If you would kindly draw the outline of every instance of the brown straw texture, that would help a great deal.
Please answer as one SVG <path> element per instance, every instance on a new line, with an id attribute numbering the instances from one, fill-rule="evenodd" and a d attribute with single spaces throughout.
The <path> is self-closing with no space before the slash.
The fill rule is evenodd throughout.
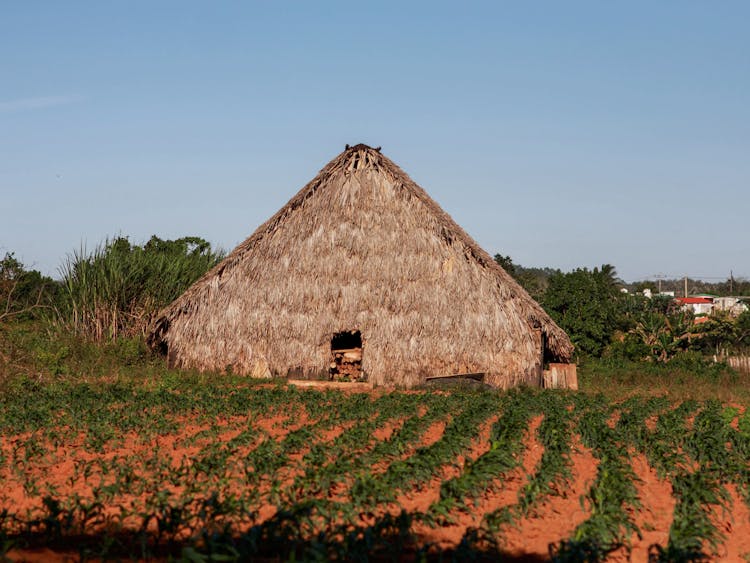
<path id="1" fill-rule="evenodd" d="M 542 354 L 549 360 L 567 363 L 574 349 L 568 337 L 521 287 L 403 171 L 376 149 L 357 144 L 336 157 L 280 210 L 158 316 L 149 338 L 150 345 L 167 353 L 171 366 L 211 371 L 230 371 L 257 377 L 283 377 L 326 378 L 331 358 L 331 339 L 336 332 L 360 330 L 363 350 L 362 368 L 369 382 L 380 385 L 416 386 L 431 376 L 483 371 L 489 384 L 503 388 L 523 383 L 537 385 L 541 382 Z"/>

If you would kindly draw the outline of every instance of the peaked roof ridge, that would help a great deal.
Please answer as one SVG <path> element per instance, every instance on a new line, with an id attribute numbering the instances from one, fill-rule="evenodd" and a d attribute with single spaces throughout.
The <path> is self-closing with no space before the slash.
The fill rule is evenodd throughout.
<path id="1" fill-rule="evenodd" d="M 348 143 L 345 147 L 345 152 L 350 150 L 352 151 L 369 150 L 373 150 L 380 153 L 382 147 L 379 146 L 374 148 L 364 143 L 359 143 L 355 145 L 350 145 Z"/>

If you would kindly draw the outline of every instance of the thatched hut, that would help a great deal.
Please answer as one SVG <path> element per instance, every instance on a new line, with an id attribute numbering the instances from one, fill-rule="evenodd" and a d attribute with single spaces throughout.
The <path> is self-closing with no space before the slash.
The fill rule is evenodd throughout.
<path id="1" fill-rule="evenodd" d="M 432 377 L 460 374 L 484 374 L 485 382 L 502 388 L 520 384 L 541 385 L 544 362 L 568 362 L 573 348 L 567 336 L 542 309 L 452 218 L 397 166 L 377 150 L 362 144 L 350 147 L 324 167 L 318 175 L 221 262 L 160 313 L 148 341 L 166 355 L 171 366 L 216 371 L 227 370 L 256 377 L 289 377 L 305 379 L 363 379 L 377 385 L 391 384 L 412 387 Z"/>

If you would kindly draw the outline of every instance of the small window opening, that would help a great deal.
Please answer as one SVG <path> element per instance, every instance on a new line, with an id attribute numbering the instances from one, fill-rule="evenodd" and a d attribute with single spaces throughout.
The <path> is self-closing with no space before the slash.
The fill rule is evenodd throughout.
<path id="1" fill-rule="evenodd" d="M 331 358 L 329 374 L 331 380 L 338 381 L 364 381 L 364 374 L 362 370 L 362 360 L 363 354 L 361 334 L 360 331 L 346 331 L 334 334 L 331 341 Z"/>

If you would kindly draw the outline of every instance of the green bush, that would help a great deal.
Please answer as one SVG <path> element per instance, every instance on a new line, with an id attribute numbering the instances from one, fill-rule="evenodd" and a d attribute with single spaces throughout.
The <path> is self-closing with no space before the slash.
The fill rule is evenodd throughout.
<path id="1" fill-rule="evenodd" d="M 59 284 L 35 270 L 27 270 L 23 264 L 15 257 L 14 253 L 6 253 L 0 262 L 0 322 L 7 322 L 11 320 L 26 320 L 38 317 L 41 312 L 53 306 L 59 291 Z"/>
<path id="2" fill-rule="evenodd" d="M 727 372 L 732 371 L 724 362 L 715 362 L 710 358 L 698 351 L 694 350 L 684 350 L 677 354 L 670 360 L 668 364 L 671 368 L 684 370 L 699 377 L 715 379 Z"/>
<path id="3" fill-rule="evenodd" d="M 568 273 L 556 273 L 549 277 L 549 284 L 541 303 L 548 313 L 562 329 L 566 331 L 577 350 L 581 355 L 598 357 L 610 342 L 614 333 L 622 324 L 623 297 L 619 289 L 619 285 L 614 267 L 605 264 L 600 268 L 589 270 L 585 268 Z"/>
<path id="4" fill-rule="evenodd" d="M 175 240 L 163 240 L 154 236 L 143 246 L 131 244 L 127 238 L 121 237 L 106 241 L 90 253 L 83 249 L 70 255 L 63 264 L 63 294 L 59 309 L 59 316 L 64 325 L 77 335 L 99 342 L 124 337 L 129 338 L 143 334 L 157 312 L 176 298 L 223 257 L 223 252 L 212 250 L 208 242 L 198 237 L 186 237 Z"/>
<path id="5" fill-rule="evenodd" d="M 609 344 L 603 351 L 602 357 L 606 359 L 634 361 L 642 360 L 650 355 L 650 348 L 639 338 L 633 334 L 624 334 L 621 339 L 618 339 Z"/>

